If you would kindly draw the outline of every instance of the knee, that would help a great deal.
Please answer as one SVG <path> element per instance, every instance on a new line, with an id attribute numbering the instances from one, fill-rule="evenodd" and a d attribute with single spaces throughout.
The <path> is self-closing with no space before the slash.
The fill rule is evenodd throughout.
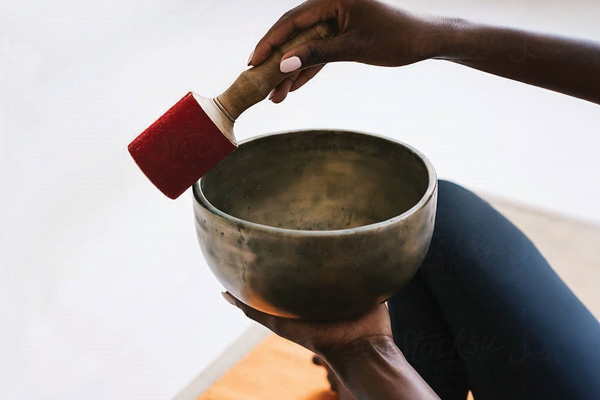
<path id="1" fill-rule="evenodd" d="M 455 183 L 444 180 L 438 180 L 438 198 L 436 223 L 441 223 L 444 221 L 454 223 L 458 221 L 464 221 L 480 213 L 485 213 L 491 208 L 488 203 L 483 200 L 473 192 Z"/>
<path id="2" fill-rule="evenodd" d="M 457 184 L 453 182 L 445 180 L 438 180 L 438 207 L 447 205 L 454 206 L 462 203 L 468 199 L 478 198 L 474 193 L 464 187 Z"/>
<path id="3" fill-rule="evenodd" d="M 438 182 L 438 188 L 439 192 L 450 193 L 454 193 L 465 192 L 469 193 L 473 193 L 464 187 L 456 183 L 447 180 L 439 179 Z"/>

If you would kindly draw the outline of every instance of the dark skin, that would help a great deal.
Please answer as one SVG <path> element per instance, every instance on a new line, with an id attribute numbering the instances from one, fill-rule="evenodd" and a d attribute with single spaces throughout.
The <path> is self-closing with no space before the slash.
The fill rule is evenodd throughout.
<path id="1" fill-rule="evenodd" d="M 228 293 L 222 293 L 226 300 L 239 308 L 250 318 L 268 328 L 280 336 L 299 344 L 318 355 L 317 363 L 328 368 L 330 382 L 342 400 L 357 398 L 366 400 L 401 399 L 439 399 L 435 393 L 407 361 L 394 343 L 387 307 L 382 304 L 366 314 L 352 319 L 336 321 L 312 322 L 278 317 L 264 313 L 248 306 Z"/>
<path id="2" fill-rule="evenodd" d="M 279 46 L 300 30 L 306 29 L 319 22 L 328 21 L 338 29 L 333 38 L 306 43 L 283 55 L 282 61 L 297 57 L 300 66 L 295 73 L 275 88 L 270 98 L 275 103 L 283 101 L 290 91 L 298 89 L 315 76 L 326 63 L 337 61 L 352 61 L 381 66 L 402 66 L 429 59 L 447 60 L 499 76 L 537 86 L 600 104 L 600 43 L 533 33 L 514 29 L 481 25 L 462 20 L 419 15 L 372 0 L 309 0 L 283 15 L 259 42 L 249 61 L 249 65 L 259 65 L 268 57 L 272 49 Z M 317 362 L 328 369 L 333 388 L 337 389 L 342 399 L 435 399 L 437 395 L 408 363 L 393 341 L 387 310 L 383 304 L 365 315 L 349 320 L 330 322 L 313 322 L 281 318 L 265 314 L 246 305 L 227 293 L 226 299 L 241 309 L 250 318 L 260 323 L 279 335 L 305 347 L 318 355 Z"/>
<path id="3" fill-rule="evenodd" d="M 255 66 L 263 62 L 270 53 L 271 49 L 279 46 L 297 32 L 322 21 L 330 21 L 337 29 L 337 34 L 329 39 L 306 43 L 286 53 L 281 60 L 297 56 L 301 61 L 300 69 L 276 88 L 270 99 L 276 103 L 281 102 L 289 92 L 296 90 L 317 74 L 326 63 L 337 61 L 351 61 L 380 66 L 402 66 L 429 59 L 447 60 L 500 76 L 562 93 L 600 104 L 600 42 L 539 34 L 514 29 L 482 25 L 455 18 L 443 18 L 416 14 L 372 0 L 309 0 L 283 15 L 257 44 L 249 63 Z"/>

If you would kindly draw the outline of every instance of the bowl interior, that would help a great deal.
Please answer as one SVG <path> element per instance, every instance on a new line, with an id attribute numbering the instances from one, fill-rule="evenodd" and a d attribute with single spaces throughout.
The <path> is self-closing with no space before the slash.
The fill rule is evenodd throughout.
<path id="1" fill-rule="evenodd" d="M 410 149 L 399 143 L 371 135 L 341 131 L 301 131 L 260 137 L 241 144 L 238 149 L 215 167 L 201 179 L 200 188 L 206 199 L 215 207 L 225 213 L 247 221 L 275 227 L 298 230 L 335 230 L 359 227 L 387 220 L 403 213 L 413 207 L 425 195 L 429 181 L 429 175 L 424 161 Z"/>

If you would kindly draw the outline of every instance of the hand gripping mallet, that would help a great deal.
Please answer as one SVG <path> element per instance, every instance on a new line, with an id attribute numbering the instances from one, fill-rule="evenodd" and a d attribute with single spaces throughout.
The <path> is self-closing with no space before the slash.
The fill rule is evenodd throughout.
<path id="1" fill-rule="evenodd" d="M 320 23 L 298 34 L 272 52 L 268 59 L 260 65 L 245 70 L 225 92 L 214 98 L 206 98 L 190 92 L 129 144 L 128 150 L 139 167 L 155 186 L 171 199 L 175 199 L 219 162 L 236 149 L 237 145 L 233 130 L 234 121 L 247 109 L 265 98 L 276 86 L 293 73 L 282 73 L 279 68 L 281 57 L 289 50 L 305 42 L 331 37 L 331 28 L 325 23 Z"/>

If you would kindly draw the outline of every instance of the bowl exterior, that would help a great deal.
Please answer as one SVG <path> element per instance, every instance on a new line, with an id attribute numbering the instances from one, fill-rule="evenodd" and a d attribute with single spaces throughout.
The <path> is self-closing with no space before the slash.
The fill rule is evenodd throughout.
<path id="1" fill-rule="evenodd" d="M 202 206 L 198 201 L 194 201 L 196 232 L 204 256 L 213 273 L 226 289 L 243 302 L 266 313 L 281 316 L 316 320 L 344 318 L 364 313 L 390 297 L 409 282 L 420 266 L 428 250 L 433 231 L 438 187 L 422 207 L 407 217 L 373 229 L 352 234 L 332 235 L 302 235 L 285 232 L 277 233 L 239 224 L 225 219 Z"/>
<path id="2" fill-rule="evenodd" d="M 437 201 L 437 180 L 434 171 L 426 195 L 414 208 L 396 218 L 357 229 L 333 231 L 299 231 L 266 227 L 214 212 L 202 194 L 199 182 L 194 185 L 194 209 L 196 233 L 203 254 L 213 273 L 226 289 L 243 302 L 266 313 L 286 317 L 320 320 L 345 318 L 366 312 L 390 297 L 409 282 L 422 263 L 428 250 L 433 232 Z"/>

